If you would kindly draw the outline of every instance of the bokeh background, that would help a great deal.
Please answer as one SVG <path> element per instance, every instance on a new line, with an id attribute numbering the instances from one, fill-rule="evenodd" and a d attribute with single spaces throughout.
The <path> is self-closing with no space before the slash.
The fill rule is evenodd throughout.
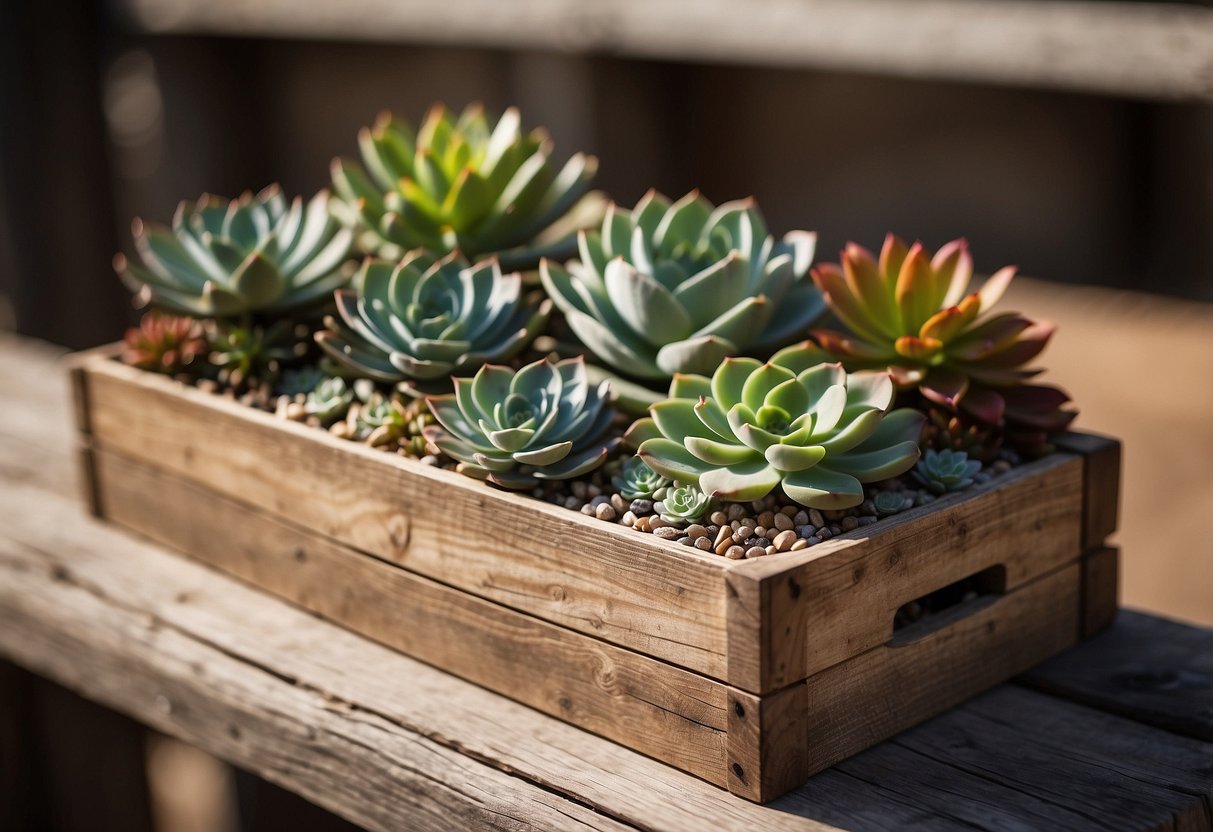
<path id="1" fill-rule="evenodd" d="M 983 273 L 1016 262 L 1024 275 L 1003 303 L 1061 326 L 1043 361 L 1083 410 L 1077 426 L 1125 440 L 1122 528 L 1124 603 L 1207 625 L 1213 624 L 1213 13 L 1208 2 L 1173 3 L 1034 0 L 495 0 L 58 0 L 5 0 L 0 5 L 0 327 L 78 349 L 115 339 L 136 316 L 108 264 L 114 252 L 127 247 L 132 216 L 168 220 L 178 200 L 208 191 L 230 195 L 276 181 L 304 195 L 326 186 L 332 156 L 356 153 L 356 131 L 384 108 L 416 121 L 436 99 L 455 107 L 479 100 L 495 111 L 517 103 L 528 125 L 547 125 L 561 155 L 584 149 L 600 156 L 599 188 L 628 205 L 652 185 L 674 197 L 697 186 L 714 202 L 754 194 L 773 229 L 808 228 L 820 232 L 820 257 L 831 257 L 849 239 L 877 248 L 888 229 L 935 246 L 965 235 Z M 190 758 L 188 749 L 156 745 L 162 773 Z M 199 829 L 226 828 L 222 809 Z"/>

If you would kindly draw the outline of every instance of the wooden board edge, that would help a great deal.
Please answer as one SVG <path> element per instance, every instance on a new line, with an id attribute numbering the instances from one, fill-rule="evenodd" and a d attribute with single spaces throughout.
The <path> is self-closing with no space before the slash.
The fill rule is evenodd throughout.
<path id="1" fill-rule="evenodd" d="M 1084 639 L 1089 638 L 1108 628 L 1115 620 L 1119 607 L 1120 581 L 1119 577 L 1120 551 L 1118 547 L 1102 546 L 1083 555 L 1082 562 L 1082 617 L 1081 634 Z"/>
<path id="2" fill-rule="evenodd" d="M 170 472 L 161 471 L 111 451 L 96 450 L 95 457 L 108 520 L 186 554 L 337 625 L 569 723 L 612 740 L 720 786 L 725 786 L 726 713 L 727 688 L 723 683 L 414 574 L 243 505 Z M 218 517 L 220 529 L 246 529 L 240 537 L 213 533 Z M 511 649 L 526 655 L 511 663 L 507 655 Z M 142 497 L 148 492 L 158 495 L 153 505 Z M 424 604 L 425 614 L 403 611 Z"/>
<path id="3" fill-rule="evenodd" d="M 807 686 L 801 682 L 776 693 L 760 696 L 732 688 L 728 692 L 727 761 L 727 787 L 731 793 L 755 802 L 767 802 L 801 785 L 808 778 L 808 716 L 809 710 Z"/>
<path id="4" fill-rule="evenodd" d="M 1097 434 L 1069 432 L 1058 437 L 1055 443 L 1059 449 L 1082 456 L 1084 461 L 1083 534 L 1083 551 L 1096 550 L 1116 532 L 1119 524 L 1120 484 L 1123 448 L 1120 440 Z"/>

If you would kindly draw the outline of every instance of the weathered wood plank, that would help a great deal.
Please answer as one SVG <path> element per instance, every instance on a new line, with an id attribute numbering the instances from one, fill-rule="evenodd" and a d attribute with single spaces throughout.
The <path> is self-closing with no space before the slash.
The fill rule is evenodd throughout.
<path id="1" fill-rule="evenodd" d="M 1095 549 L 1102 545 L 1118 528 L 1119 518 L 1122 448 L 1119 440 L 1094 434 L 1070 432 L 1059 437 L 1056 444 L 1059 449 L 1082 456 L 1084 465 L 1083 484 L 1083 528 L 1082 547 L 1084 551 Z"/>
<path id="2" fill-rule="evenodd" d="M 1018 680 L 1032 688 L 1206 742 L 1213 742 L 1213 631 L 1123 609 L 1108 630 L 1070 651 L 1027 672 Z"/>
<path id="3" fill-rule="evenodd" d="M 652 538 L 637 548 L 637 533 L 522 496 L 488 488 L 469 488 L 466 478 L 331 436 L 93 355 L 82 359 L 89 374 L 90 422 L 96 444 L 192 478 L 216 491 L 460 589 L 718 679 L 725 675 L 723 559 Z"/>
<path id="4" fill-rule="evenodd" d="M 224 498 L 181 477 L 105 451 L 93 453 L 107 519 L 198 558 L 363 635 L 550 714 L 664 760 L 719 785 L 725 785 L 726 685 L 702 676 L 506 608 L 388 564 Z"/>
<path id="5" fill-rule="evenodd" d="M 6 540 L 0 556 L 0 650 L 10 658 L 94 699 L 301 793 L 317 803 L 370 829 L 548 829 L 623 830 L 628 826 L 472 759 L 345 702 L 328 698 L 322 692 L 285 682 L 269 668 L 260 668 L 164 624 L 145 610 L 120 606 L 91 587 L 76 583 L 66 567 L 59 574 L 58 603 L 48 603 L 46 565 Z"/>
<path id="6" fill-rule="evenodd" d="M 733 688 L 729 688 L 727 741 L 728 753 L 727 785 L 732 792 L 760 802 L 768 801 L 802 784 L 808 775 L 809 739 L 809 708 L 806 685 L 796 684 L 780 692 L 759 696 Z"/>
<path id="7" fill-rule="evenodd" d="M 862 530 L 798 553 L 734 563 L 729 569 L 729 680 L 732 685 L 759 692 L 780 688 L 891 640 L 894 615 L 899 606 L 994 565 L 1005 565 L 1008 592 L 1079 557 L 1082 460 L 1059 454 L 1022 467 L 971 491 L 954 495 L 897 517 L 876 534 Z M 758 643 L 759 650 L 741 647 Z"/>
<path id="8" fill-rule="evenodd" d="M 1082 555 L 1082 638 L 1089 638 L 1111 625 L 1117 614 L 1119 603 L 1120 573 L 1120 553 L 1117 547 L 1101 547 Z"/>
<path id="9" fill-rule="evenodd" d="M 1075 562 L 1001 597 L 975 599 L 968 614 L 915 640 L 882 646 L 808 678 L 808 770 L 813 773 L 967 699 L 1076 643 L 1079 631 L 1079 565 Z"/>

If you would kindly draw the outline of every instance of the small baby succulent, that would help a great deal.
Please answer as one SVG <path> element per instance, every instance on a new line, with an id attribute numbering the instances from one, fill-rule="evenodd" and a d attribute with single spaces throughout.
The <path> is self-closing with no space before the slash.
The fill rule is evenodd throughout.
<path id="1" fill-rule="evenodd" d="M 333 290 L 348 282 L 351 270 L 345 267 L 353 236 L 330 215 L 328 192 L 321 191 L 305 205 L 298 196 L 289 205 L 276 184 L 255 195 L 249 191 L 232 201 L 207 194 L 195 202 L 181 202 L 169 228 L 134 220 L 133 235 L 140 262 L 136 264 L 120 254 L 114 258 L 114 268 L 142 304 L 150 304 L 174 312 L 209 318 L 237 317 L 255 313 L 276 315 L 329 301 Z"/>
<path id="2" fill-rule="evenodd" d="M 886 369 L 901 389 L 917 389 L 930 404 L 966 414 L 986 425 L 1004 427 L 1018 440 L 1043 445 L 1042 437 L 1066 429 L 1076 414 L 1065 407 L 1070 398 L 1057 388 L 1026 383 L 1041 371 L 1027 366 L 1045 347 L 1056 328 L 1015 313 L 989 314 L 1014 277 L 1015 267 L 1000 268 L 976 291 L 969 291 L 974 266 L 965 240 L 950 241 L 931 257 L 920 242 L 910 246 L 890 233 L 878 258 L 853 242 L 842 251 L 840 264 L 822 264 L 811 273 L 827 304 L 847 331 L 818 330 L 812 333 L 828 360 L 840 360 L 848 370 Z"/>
<path id="3" fill-rule="evenodd" d="M 218 369 L 220 381 L 238 389 L 253 381 L 274 382 L 280 375 L 284 367 L 300 359 L 307 347 L 301 340 L 301 328 L 306 336 L 306 330 L 287 319 L 280 319 L 266 326 L 244 322 L 209 321 L 206 326 L 211 350 L 208 361 Z"/>
<path id="4" fill-rule="evenodd" d="M 315 334 L 316 341 L 331 358 L 358 376 L 433 392 L 449 389 L 449 376 L 470 374 L 488 362 L 508 360 L 522 350 L 546 323 L 552 302 L 525 297 L 520 274 L 503 275 L 496 260 L 488 259 L 471 266 L 456 252 L 440 258 L 418 249 L 395 263 L 368 257 L 355 277 L 351 289 L 335 293 L 339 318 L 328 318 L 325 330 Z"/>
<path id="5" fill-rule="evenodd" d="M 170 375 L 190 371 L 206 358 L 209 348 L 201 322 L 191 318 L 164 313 L 159 311 L 150 311 L 143 315 L 138 326 L 127 330 L 125 334 L 121 358 L 124 363 L 146 370 Z"/>
<path id="6" fill-rule="evenodd" d="M 304 404 L 306 414 L 318 420 L 321 425 L 328 425 L 344 417 L 355 399 L 354 389 L 345 379 L 338 377 L 323 379 L 306 397 Z"/>
<path id="7" fill-rule="evenodd" d="M 304 396 L 316 389 L 316 387 L 329 376 L 322 368 L 316 365 L 308 365 L 303 367 L 289 368 L 283 371 L 275 386 L 275 394 L 282 396 L 286 396 L 293 399 L 298 396 Z"/>
<path id="8" fill-rule="evenodd" d="M 974 460 L 969 460 L 967 454 L 961 451 L 927 449 L 914 470 L 914 477 L 936 495 L 966 489 L 974 483 L 974 478 L 981 469 L 981 462 Z"/>
<path id="9" fill-rule="evenodd" d="M 1004 438 L 1003 432 L 993 426 L 985 424 L 962 412 L 951 412 L 941 407 L 932 407 L 927 410 L 927 419 L 920 442 L 924 448 L 963 451 L 972 459 L 985 463 L 993 461 L 1002 447 Z"/>
<path id="10" fill-rule="evenodd" d="M 671 481 L 654 471 L 641 457 L 633 456 L 624 461 L 619 474 L 612 478 L 611 483 L 625 500 L 651 499 L 656 491 L 669 485 Z"/>
<path id="11" fill-rule="evenodd" d="M 814 233 L 794 231 L 777 240 L 771 236 L 753 199 L 730 202 L 715 207 L 694 190 L 674 203 L 652 190 L 630 211 L 611 205 L 601 229 L 579 234 L 580 259 L 562 265 L 546 259 L 539 272 L 548 293 L 567 318 L 574 333 L 599 360 L 618 373 L 642 379 L 664 381 L 676 373 L 710 373 L 724 357 L 786 342 L 801 333 L 823 310 L 823 302 L 807 276 L 816 245 Z"/>
<path id="12" fill-rule="evenodd" d="M 662 509 L 660 513 L 661 519 L 670 524 L 681 525 L 697 522 L 710 512 L 714 500 L 693 483 L 675 482 L 664 494 L 661 501 Z"/>
<path id="13" fill-rule="evenodd" d="M 863 484 L 901 475 L 918 460 L 922 415 L 908 408 L 889 412 L 895 389 L 885 373 L 846 373 L 839 364 L 816 364 L 816 351 L 787 349 L 765 364 L 751 358 L 726 358 L 711 378 L 691 375 L 675 375 L 669 398 L 651 407 L 651 420 L 641 420 L 632 429 L 633 438 L 642 437 L 638 453 L 654 470 L 674 480 L 697 484 L 704 493 L 728 501 L 758 500 L 779 486 L 790 499 L 814 509 L 840 509 L 859 505 L 864 499 Z"/>
<path id="14" fill-rule="evenodd" d="M 523 134 L 519 112 L 511 107 L 492 125 L 479 104 L 470 105 L 456 119 L 442 104 L 433 106 L 418 130 L 386 113 L 358 135 L 363 167 L 349 159 L 334 160 L 332 167 L 333 184 L 342 202 L 334 207 L 348 225 L 361 229 L 363 249 L 394 260 L 410 250 L 421 247 L 437 252 L 460 251 L 473 260 L 496 254 L 506 268 L 533 268 L 545 252 L 572 251 L 572 238 L 551 248 L 537 247 L 534 240 L 568 214 L 586 194 L 597 167 L 596 158 L 577 153 L 559 170 L 551 158 L 552 142 L 541 128 Z"/>
<path id="15" fill-rule="evenodd" d="M 454 378 L 455 394 L 429 397 L 425 399 L 437 423 L 423 430 L 429 443 L 459 462 L 460 472 L 511 489 L 531 488 L 543 481 L 568 479 L 583 475 L 602 465 L 619 440 L 605 435 L 614 414 L 608 403 L 609 383 L 590 387 L 583 358 L 558 361 L 540 360 L 516 370 L 486 363 L 472 379 Z"/>
<path id="16" fill-rule="evenodd" d="M 904 492 L 889 490 L 877 492 L 872 501 L 878 515 L 886 516 L 898 513 L 912 506 L 913 502 Z"/>

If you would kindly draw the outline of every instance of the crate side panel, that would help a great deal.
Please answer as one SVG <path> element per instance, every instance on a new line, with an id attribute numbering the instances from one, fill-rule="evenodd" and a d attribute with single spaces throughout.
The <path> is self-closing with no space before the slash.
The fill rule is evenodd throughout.
<path id="1" fill-rule="evenodd" d="M 943 499 L 901 515 L 864 536 L 863 531 L 813 547 L 794 558 L 766 558 L 729 568 L 729 684 L 759 693 L 776 690 L 885 643 L 892 637 L 894 615 L 899 606 L 999 563 L 1005 567 L 1008 592 L 1080 556 L 1083 462 L 1077 457 L 1059 454 L 1022 467 L 977 489 Z"/>
<path id="2" fill-rule="evenodd" d="M 1078 641 L 1080 622 L 1080 565 L 1077 561 L 986 604 L 977 603 L 973 613 L 917 640 L 895 646 L 882 646 L 809 677 L 808 682 L 808 766 L 814 773 L 946 710 L 983 691 L 1074 645 Z"/>
<path id="3" fill-rule="evenodd" d="M 90 365 L 90 419 L 98 444 L 177 473 L 225 495 L 436 580 L 565 626 L 719 679 L 724 675 L 725 625 L 723 568 L 711 557 L 516 494 L 503 492 L 454 474 L 336 438 L 106 360 Z"/>
<path id="4" fill-rule="evenodd" d="M 111 452 L 95 452 L 108 519 L 200 559 L 347 628 L 442 669 L 723 786 L 727 689 L 723 684 L 426 579 L 279 520 L 177 476 Z"/>

